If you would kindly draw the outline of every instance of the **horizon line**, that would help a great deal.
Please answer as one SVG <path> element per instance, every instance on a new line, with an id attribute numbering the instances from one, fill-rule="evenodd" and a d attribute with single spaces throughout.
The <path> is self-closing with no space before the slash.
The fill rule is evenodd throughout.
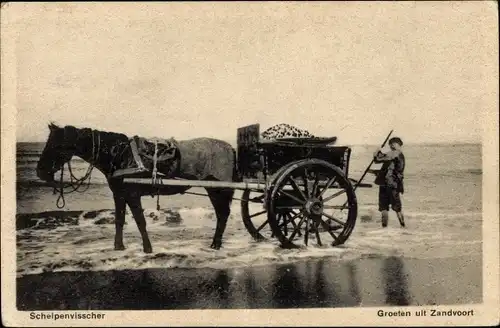
<path id="1" fill-rule="evenodd" d="M 482 141 L 462 141 L 458 142 L 452 141 L 444 141 L 440 142 L 428 141 L 422 142 L 405 142 L 403 146 L 410 145 L 473 145 L 482 144 Z M 363 143 L 339 143 L 338 146 L 380 146 L 379 144 Z M 47 141 L 36 141 L 30 140 L 24 141 L 26 140 L 18 141 L 16 139 L 16 144 L 25 143 L 44 143 Z M 236 138 L 232 139 L 217 138 L 224 141 L 230 142 L 230 141 L 236 144 Z"/>

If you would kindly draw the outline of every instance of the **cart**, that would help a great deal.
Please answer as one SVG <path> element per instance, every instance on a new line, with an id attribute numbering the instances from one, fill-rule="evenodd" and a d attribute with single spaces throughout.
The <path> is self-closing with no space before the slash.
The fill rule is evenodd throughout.
<path id="1" fill-rule="evenodd" d="M 332 146 L 337 137 L 321 138 L 285 138 L 266 140 L 260 136 L 260 124 L 252 124 L 237 129 L 236 169 L 239 180 L 233 182 L 172 179 L 162 179 L 158 188 L 186 187 L 231 188 L 243 191 L 240 201 L 242 218 L 245 228 L 256 241 L 277 239 L 283 248 L 296 248 L 314 244 L 320 247 L 336 246 L 344 244 L 352 233 L 356 223 L 358 208 L 355 189 L 359 187 L 371 187 L 371 184 L 364 184 L 349 178 L 349 162 L 352 148 L 345 146 Z M 125 179 L 123 183 L 141 183 L 134 179 Z"/>
<path id="2" fill-rule="evenodd" d="M 249 188 L 243 191 L 241 203 L 242 220 L 247 230 L 255 240 L 263 240 L 276 237 L 284 248 L 294 248 L 314 242 L 318 246 L 328 245 L 337 246 L 346 242 L 355 226 L 357 215 L 357 201 L 355 191 L 355 187 L 371 187 L 371 184 L 360 184 L 348 177 L 351 148 L 343 146 L 331 146 L 337 137 L 321 138 L 285 138 L 274 140 L 263 140 L 260 136 L 258 123 L 238 129 L 237 145 L 238 159 L 238 171 L 244 181 L 253 182 L 259 188 Z"/>

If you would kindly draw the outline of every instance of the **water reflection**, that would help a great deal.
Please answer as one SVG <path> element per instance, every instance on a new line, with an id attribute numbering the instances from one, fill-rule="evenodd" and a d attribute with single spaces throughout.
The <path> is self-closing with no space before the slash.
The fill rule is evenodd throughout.
<path id="1" fill-rule="evenodd" d="M 322 261 L 309 261 L 299 265 L 297 264 L 281 266 L 276 268 L 275 279 L 273 283 L 272 305 L 276 308 L 318 307 L 336 307 L 346 305 L 349 301 L 349 296 L 342 293 L 342 286 L 339 282 L 342 275 L 341 267 L 336 264 L 321 260 Z"/>
<path id="2" fill-rule="evenodd" d="M 324 259 L 283 265 L 221 270 L 205 269 L 156 269 L 100 272 L 64 272 L 43 274 L 24 277 L 18 280 L 18 305 L 20 310 L 89 309 L 129 310 L 172 309 L 260 308 L 337 307 L 358 306 L 362 303 L 371 304 L 409 305 L 408 284 L 402 260 L 396 257 L 391 257 L 383 260 L 380 276 L 373 276 L 372 272 L 359 271 L 359 265 L 370 265 L 357 262 L 341 263 Z M 383 297 L 367 291 L 377 285 L 376 281 L 382 281 Z M 363 281 L 363 277 L 370 277 L 365 287 L 357 285 Z"/>
<path id="3" fill-rule="evenodd" d="M 216 277 L 214 281 L 214 287 L 216 295 L 216 297 L 219 301 L 220 307 L 223 308 L 229 308 L 229 280 L 228 275 L 226 270 L 218 270 Z"/>
<path id="4" fill-rule="evenodd" d="M 399 257 L 391 256 L 384 260 L 382 271 L 382 275 L 384 280 L 384 288 L 386 296 L 386 303 L 390 305 L 410 305 L 408 287 L 404 265 L 403 261 Z"/>
<path id="5" fill-rule="evenodd" d="M 310 292 L 309 298 L 316 298 L 317 306 L 327 305 L 329 301 L 327 286 L 328 283 L 325 278 L 324 273 L 324 261 L 319 261 L 314 263 L 307 262 L 307 266 L 310 267 L 314 265 L 314 269 L 312 269 L 314 273 L 314 283 L 313 288 Z"/>
<path id="6" fill-rule="evenodd" d="M 256 280 L 256 274 L 244 274 L 244 282 L 243 286 L 244 290 L 241 294 L 243 294 L 245 298 L 248 308 L 257 308 L 261 305 L 266 302 L 265 297 L 259 297 L 259 289 L 267 293 L 265 287 L 259 286 Z M 264 296 L 266 295 L 261 295 Z"/>
<path id="7" fill-rule="evenodd" d="M 302 282 L 297 273 L 297 269 L 295 265 L 285 265 L 277 268 L 275 275 L 277 278 L 273 285 L 273 291 L 272 291 L 274 307 L 281 308 L 299 307 L 303 303 L 305 295 L 303 291 Z"/>
<path id="8" fill-rule="evenodd" d="M 357 269 L 354 263 L 348 263 L 347 266 L 348 273 L 349 289 L 349 295 L 352 297 L 354 305 L 360 305 L 362 300 L 361 296 L 357 278 Z"/>

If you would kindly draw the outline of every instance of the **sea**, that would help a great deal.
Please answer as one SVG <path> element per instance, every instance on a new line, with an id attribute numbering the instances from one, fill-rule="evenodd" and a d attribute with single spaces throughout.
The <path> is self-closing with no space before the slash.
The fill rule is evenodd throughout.
<path id="1" fill-rule="evenodd" d="M 161 211 L 156 211 L 156 198 L 145 196 L 143 201 L 147 222 L 147 227 L 154 250 L 152 254 L 143 254 L 140 235 L 129 210 L 127 212 L 124 239 L 126 251 L 114 251 L 114 206 L 111 193 L 101 172 L 93 170 L 88 190 L 65 195 L 65 208 L 59 209 L 56 204 L 58 195 L 38 180 L 35 169 L 44 143 L 18 143 L 16 154 L 16 193 L 17 276 L 48 272 L 128 270 L 165 268 L 198 269 L 244 268 L 300 262 L 305 259 L 327 259 L 334 262 L 374 257 L 400 257 L 419 259 L 443 259 L 457 257 L 480 257 L 482 246 L 482 165 L 480 144 L 407 144 L 403 149 L 406 159 L 405 192 L 402 198 L 407 227 L 400 228 L 394 211 L 390 213 L 389 226 L 382 229 L 377 205 L 378 191 L 377 186 L 356 189 L 359 209 L 358 219 L 353 232 L 345 244 L 337 247 L 317 247 L 313 245 L 293 250 L 282 249 L 276 240 L 254 241 L 244 227 L 241 217 L 240 201 L 241 192 L 236 192 L 221 250 L 212 250 L 210 246 L 216 223 L 214 212 L 207 197 L 196 195 L 160 196 Z M 349 177 L 359 180 L 378 146 L 354 145 L 352 149 Z M 73 158 L 71 163 L 75 176 L 80 177 L 86 173 L 89 164 L 78 158 Z M 362 182 L 373 183 L 374 176 L 368 174 Z M 194 192 L 204 193 L 204 189 L 192 188 Z"/>

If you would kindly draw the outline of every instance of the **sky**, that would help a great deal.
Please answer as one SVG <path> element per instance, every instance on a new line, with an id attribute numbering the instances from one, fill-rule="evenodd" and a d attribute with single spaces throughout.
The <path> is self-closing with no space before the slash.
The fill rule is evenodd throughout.
<path id="1" fill-rule="evenodd" d="M 498 44 L 495 31 L 490 29 L 496 18 L 496 3 L 481 2 L 342 2 L 296 3 L 264 2 L 220 3 L 197 2 L 193 3 L 98 3 L 28 4 L 10 18 L 15 29 L 17 141 L 44 141 L 48 137 L 48 122 L 144 136 L 187 138 L 206 136 L 227 140 L 236 138 L 236 128 L 258 122 L 263 130 L 277 123 L 287 123 L 324 137 L 337 136 L 340 144 L 380 144 L 391 129 L 407 143 L 481 142 L 483 111 L 497 109 L 497 99 L 491 97 L 491 73 L 498 63 L 497 55 L 491 58 Z"/>

